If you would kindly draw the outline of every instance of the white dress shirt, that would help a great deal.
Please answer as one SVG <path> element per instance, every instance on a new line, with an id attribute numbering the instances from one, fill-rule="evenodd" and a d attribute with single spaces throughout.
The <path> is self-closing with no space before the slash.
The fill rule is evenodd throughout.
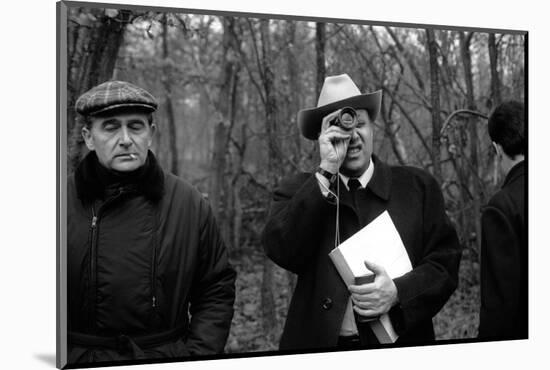
<path id="1" fill-rule="evenodd" d="M 351 297 L 350 296 L 346 309 L 339 334 L 341 336 L 349 336 L 358 334 L 358 330 L 355 321 L 352 305 Z M 374 169 L 374 164 L 371 158 L 368 168 L 365 171 L 358 179 L 362 189 L 366 187 L 373 175 Z M 323 196 L 327 197 L 329 193 L 328 188 L 330 184 L 326 178 L 318 173 L 315 174 L 320 184 L 320 188 Z M 339 175 L 347 190 L 349 190 L 348 183 L 350 178 L 340 173 Z"/>
<path id="2" fill-rule="evenodd" d="M 350 297 L 347 305 L 342 324 L 340 331 L 340 336 L 347 336 L 354 335 L 358 334 L 358 330 L 355 321 L 351 297 Z M 362 189 L 366 187 L 368 183 L 371 179 L 374 171 L 374 165 L 371 157 L 369 166 L 365 172 L 358 178 Z M 347 189 L 349 190 L 348 183 L 350 178 L 340 173 L 340 176 Z"/>

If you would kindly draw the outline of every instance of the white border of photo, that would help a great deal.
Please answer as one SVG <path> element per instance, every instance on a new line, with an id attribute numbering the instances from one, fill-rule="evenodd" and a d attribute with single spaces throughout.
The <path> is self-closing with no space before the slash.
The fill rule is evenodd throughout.
<path id="1" fill-rule="evenodd" d="M 56 167 L 56 73 L 55 0 L 34 0 L 22 2 L 12 1 L 4 5 L 2 73 L 4 106 L 0 152 L 2 160 L 2 234 L 0 244 L 4 253 L 0 268 L 1 273 L 3 368 L 48 369 L 55 367 L 55 343 Z M 403 368 L 442 369 L 494 368 L 502 369 L 537 368 L 548 345 L 547 285 L 546 262 L 550 260 L 548 244 L 543 238 L 547 201 L 544 190 L 548 188 L 547 161 L 541 157 L 548 135 L 548 118 L 542 114 L 547 104 L 545 87 L 549 86 L 547 66 L 548 58 L 548 22 L 542 2 L 490 1 L 465 0 L 447 3 L 430 0 L 381 2 L 345 0 L 334 2 L 283 0 L 268 2 L 248 0 L 130 0 L 122 1 L 112 0 L 108 3 L 158 6 L 320 17 L 341 18 L 422 24 L 525 30 L 529 31 L 529 121 L 533 123 L 529 130 L 529 241 L 530 281 L 529 340 L 501 342 L 460 344 L 379 350 L 284 356 L 275 356 L 118 367 L 132 369 L 259 369 L 309 368 L 334 369 L 349 366 L 372 369 Z"/>

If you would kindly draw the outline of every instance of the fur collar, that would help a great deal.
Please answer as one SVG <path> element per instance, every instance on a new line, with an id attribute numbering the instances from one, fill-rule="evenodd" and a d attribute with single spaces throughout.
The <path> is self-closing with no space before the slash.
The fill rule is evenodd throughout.
<path id="1" fill-rule="evenodd" d="M 78 198 L 85 202 L 91 202 L 95 200 L 104 198 L 106 193 L 106 187 L 100 176 L 99 162 L 94 150 L 83 159 L 76 170 L 75 175 L 76 187 Z M 153 153 L 149 150 L 146 162 L 138 174 L 133 176 L 132 181 L 123 184 L 130 187 L 135 191 L 143 195 L 151 201 L 156 202 L 161 198 L 164 192 L 164 174 Z"/>

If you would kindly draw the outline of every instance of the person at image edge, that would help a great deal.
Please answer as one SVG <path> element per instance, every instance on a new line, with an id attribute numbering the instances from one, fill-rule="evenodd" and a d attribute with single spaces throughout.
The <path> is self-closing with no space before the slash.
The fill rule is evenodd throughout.
<path id="1" fill-rule="evenodd" d="M 525 112 L 523 103 L 515 101 L 506 101 L 495 108 L 488 121 L 488 131 L 500 161 L 500 165 L 506 176 L 501 188 L 489 201 L 482 213 L 481 274 L 481 306 L 478 338 L 490 340 L 505 339 L 526 339 L 528 335 L 528 258 L 525 189 L 525 152 L 527 148 L 525 134 Z"/>

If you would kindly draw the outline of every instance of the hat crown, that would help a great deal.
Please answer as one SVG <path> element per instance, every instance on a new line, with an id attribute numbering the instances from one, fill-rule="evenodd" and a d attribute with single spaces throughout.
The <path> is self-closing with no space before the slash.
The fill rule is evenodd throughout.
<path id="1" fill-rule="evenodd" d="M 347 74 L 343 74 L 339 75 L 326 77 L 319 96 L 317 107 L 319 107 L 352 97 L 361 95 L 361 92 L 352 80 Z"/>
<path id="2" fill-rule="evenodd" d="M 382 95 L 381 89 L 371 93 L 361 94 L 359 89 L 347 74 L 326 77 L 320 92 L 317 107 L 302 109 L 298 112 L 297 123 L 302 134 L 306 138 L 315 141 L 318 137 L 321 129 L 323 117 L 337 110 L 348 106 L 355 109 L 365 109 L 371 121 L 375 121 L 380 110 Z"/>
<path id="3" fill-rule="evenodd" d="M 148 111 L 155 111 L 158 105 L 155 98 L 149 92 L 142 88 L 128 82 L 127 81 L 107 81 L 92 88 L 80 96 L 76 102 L 75 107 L 77 112 L 84 115 L 101 113 L 113 109 L 127 107 L 134 107 L 140 109 L 145 109 Z"/>

